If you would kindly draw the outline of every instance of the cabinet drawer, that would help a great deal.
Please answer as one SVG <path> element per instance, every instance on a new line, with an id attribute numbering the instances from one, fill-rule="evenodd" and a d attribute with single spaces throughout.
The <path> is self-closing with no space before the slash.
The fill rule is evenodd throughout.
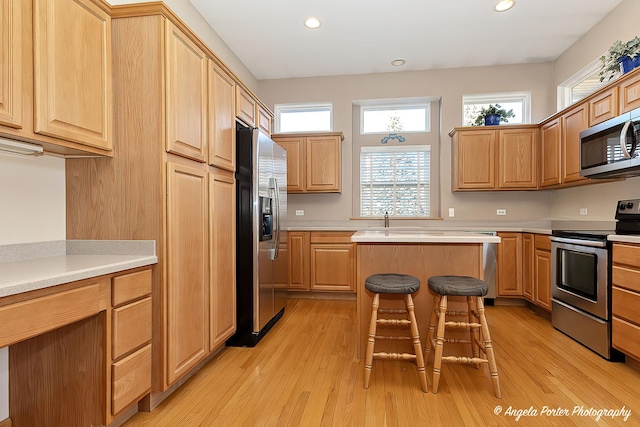
<path id="1" fill-rule="evenodd" d="M 620 266 L 613 266 L 612 271 L 612 280 L 614 285 L 623 288 L 629 289 L 640 293 L 640 271 Z"/>
<path id="2" fill-rule="evenodd" d="M 83 287 L 53 294 L 5 306 L 0 308 L 0 348 L 4 347 L 58 328 L 88 317 L 98 314 L 100 301 L 99 283 L 94 283 Z"/>
<path id="3" fill-rule="evenodd" d="M 545 235 L 536 234 L 535 237 L 535 248 L 539 250 L 542 250 L 551 251 L 551 242 L 549 238 L 549 236 Z"/>
<path id="4" fill-rule="evenodd" d="M 623 264 L 628 265 L 634 267 L 638 267 L 638 261 L 640 258 L 640 247 L 621 244 L 613 244 L 613 255 L 612 259 L 614 264 Z"/>
<path id="5" fill-rule="evenodd" d="M 640 324 L 640 294 L 623 289 L 614 286 L 612 292 L 612 314 L 616 316 L 637 324 Z"/>
<path id="6" fill-rule="evenodd" d="M 152 272 L 151 268 L 146 270 L 112 278 L 112 304 L 114 307 L 142 297 L 151 294 L 152 282 Z"/>
<path id="7" fill-rule="evenodd" d="M 113 310 L 112 319 L 112 356 L 114 360 L 151 340 L 152 330 L 152 316 L 151 312 L 152 308 L 151 297 L 139 301 Z"/>
<path id="8" fill-rule="evenodd" d="M 151 390 L 151 343 L 120 361 L 112 365 L 112 414 L 115 415 Z"/>
<path id="9" fill-rule="evenodd" d="M 310 243 L 328 243 L 332 244 L 343 243 L 351 243 L 352 232 L 311 232 Z"/>
<path id="10" fill-rule="evenodd" d="M 613 317 L 612 322 L 612 343 L 613 347 L 631 356 L 635 359 L 640 360 L 640 327 L 632 324 L 616 317 Z"/>

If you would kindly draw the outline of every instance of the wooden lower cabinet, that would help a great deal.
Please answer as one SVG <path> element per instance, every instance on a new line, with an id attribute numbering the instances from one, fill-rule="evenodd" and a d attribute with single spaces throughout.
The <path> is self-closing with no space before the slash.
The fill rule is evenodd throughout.
<path id="1" fill-rule="evenodd" d="M 152 267 L 140 268 L 61 285 L 58 292 L 55 287 L 34 291 L 11 302 L 12 296 L 0 302 L 0 319 L 6 327 L 10 318 L 30 326 L 30 334 L 14 335 L 8 339 L 2 335 L 3 346 L 9 344 L 9 414 L 14 426 L 61 425 L 108 425 L 151 391 L 152 361 L 152 316 L 151 311 Z M 19 330 L 14 327 L 3 329 Z"/>
<path id="2" fill-rule="evenodd" d="M 303 232 L 289 231 L 288 236 L 288 255 L 289 267 L 288 290 L 344 292 L 355 292 L 355 249 L 351 240 L 352 232 Z"/>
<path id="3" fill-rule="evenodd" d="M 638 267 L 638 259 L 640 259 L 640 245 L 614 243 L 613 250 L 612 282 L 613 286 L 612 295 L 612 346 L 637 360 L 640 360 L 640 267 Z"/>
<path id="4" fill-rule="evenodd" d="M 502 241 L 498 244 L 497 257 L 498 270 L 497 281 L 497 297 L 520 297 L 523 295 L 522 290 L 522 233 L 506 233 L 502 232 L 498 234 Z"/>
<path id="5" fill-rule="evenodd" d="M 536 272 L 535 267 L 535 261 L 534 257 L 535 249 L 535 235 L 528 233 L 523 233 L 522 244 L 523 265 L 522 274 L 523 272 L 522 289 L 522 295 L 527 301 L 534 302 L 535 275 Z"/>
<path id="6" fill-rule="evenodd" d="M 534 303 L 547 311 L 551 311 L 551 250 L 549 237 L 545 235 L 535 235 L 535 282 Z"/>
<path id="7" fill-rule="evenodd" d="M 289 261 L 288 238 L 286 230 L 281 237 L 280 246 L 278 256 L 274 261 L 274 284 L 277 289 L 287 289 L 289 280 Z"/>

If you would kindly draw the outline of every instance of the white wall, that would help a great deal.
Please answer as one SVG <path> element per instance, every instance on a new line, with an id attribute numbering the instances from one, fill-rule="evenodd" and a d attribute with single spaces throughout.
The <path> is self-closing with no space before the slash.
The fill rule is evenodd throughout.
<path id="1" fill-rule="evenodd" d="M 65 227 L 66 223 L 65 212 L 65 172 L 63 159 L 47 156 L 35 158 L 27 158 L 0 154 L 0 245 L 65 239 Z M 4 348 L 0 350 L 0 421 L 9 417 L 8 402 L 8 349 Z"/>

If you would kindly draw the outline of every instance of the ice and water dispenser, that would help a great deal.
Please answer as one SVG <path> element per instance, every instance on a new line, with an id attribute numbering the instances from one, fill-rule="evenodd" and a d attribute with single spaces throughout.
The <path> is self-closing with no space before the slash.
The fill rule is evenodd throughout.
<path id="1" fill-rule="evenodd" d="M 259 197 L 259 201 L 260 217 L 262 222 L 260 234 L 260 241 L 272 240 L 273 236 L 273 199 L 268 197 L 263 197 Z"/>

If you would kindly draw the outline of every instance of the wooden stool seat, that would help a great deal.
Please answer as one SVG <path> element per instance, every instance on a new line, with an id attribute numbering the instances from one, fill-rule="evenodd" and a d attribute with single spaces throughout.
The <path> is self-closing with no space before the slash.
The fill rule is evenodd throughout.
<path id="1" fill-rule="evenodd" d="M 420 289 L 420 280 L 410 275 L 396 274 L 377 274 L 368 277 L 365 281 L 365 288 L 374 294 L 371 319 L 365 361 L 365 369 L 364 388 L 368 390 L 371 373 L 373 359 L 415 361 L 418 369 L 418 374 L 423 392 L 427 393 L 426 371 L 415 313 L 411 294 Z M 415 354 L 405 353 L 374 353 L 375 339 L 412 340 Z M 406 309 L 402 310 L 394 309 L 379 309 L 379 299 L 381 294 L 405 294 L 404 300 Z M 410 331 L 410 336 L 402 337 L 380 336 L 376 334 L 378 325 L 408 327 Z M 407 319 L 378 319 L 378 313 L 391 314 L 405 314 Z"/>
<path id="2" fill-rule="evenodd" d="M 482 298 L 488 291 L 487 283 L 479 279 L 466 276 L 433 276 L 428 279 L 428 285 L 431 292 L 434 296 L 433 311 L 431 315 L 425 351 L 426 362 L 428 365 L 430 349 L 435 346 L 433 374 L 433 393 L 438 392 L 442 363 L 461 364 L 471 365 L 477 368 L 482 364 L 488 365 L 496 398 L 501 398 L 501 394 L 496 363 L 483 303 Z M 452 344 L 471 344 L 473 357 L 442 356 L 444 342 Z M 447 311 L 447 296 L 466 296 L 468 311 Z M 462 328 L 470 330 L 470 339 L 446 339 L 444 335 L 447 328 Z M 469 321 L 446 321 L 446 315 L 453 317 L 467 317 Z M 485 358 L 480 358 L 480 352 L 484 354 Z M 436 334 L 434 339 L 434 330 Z"/>

